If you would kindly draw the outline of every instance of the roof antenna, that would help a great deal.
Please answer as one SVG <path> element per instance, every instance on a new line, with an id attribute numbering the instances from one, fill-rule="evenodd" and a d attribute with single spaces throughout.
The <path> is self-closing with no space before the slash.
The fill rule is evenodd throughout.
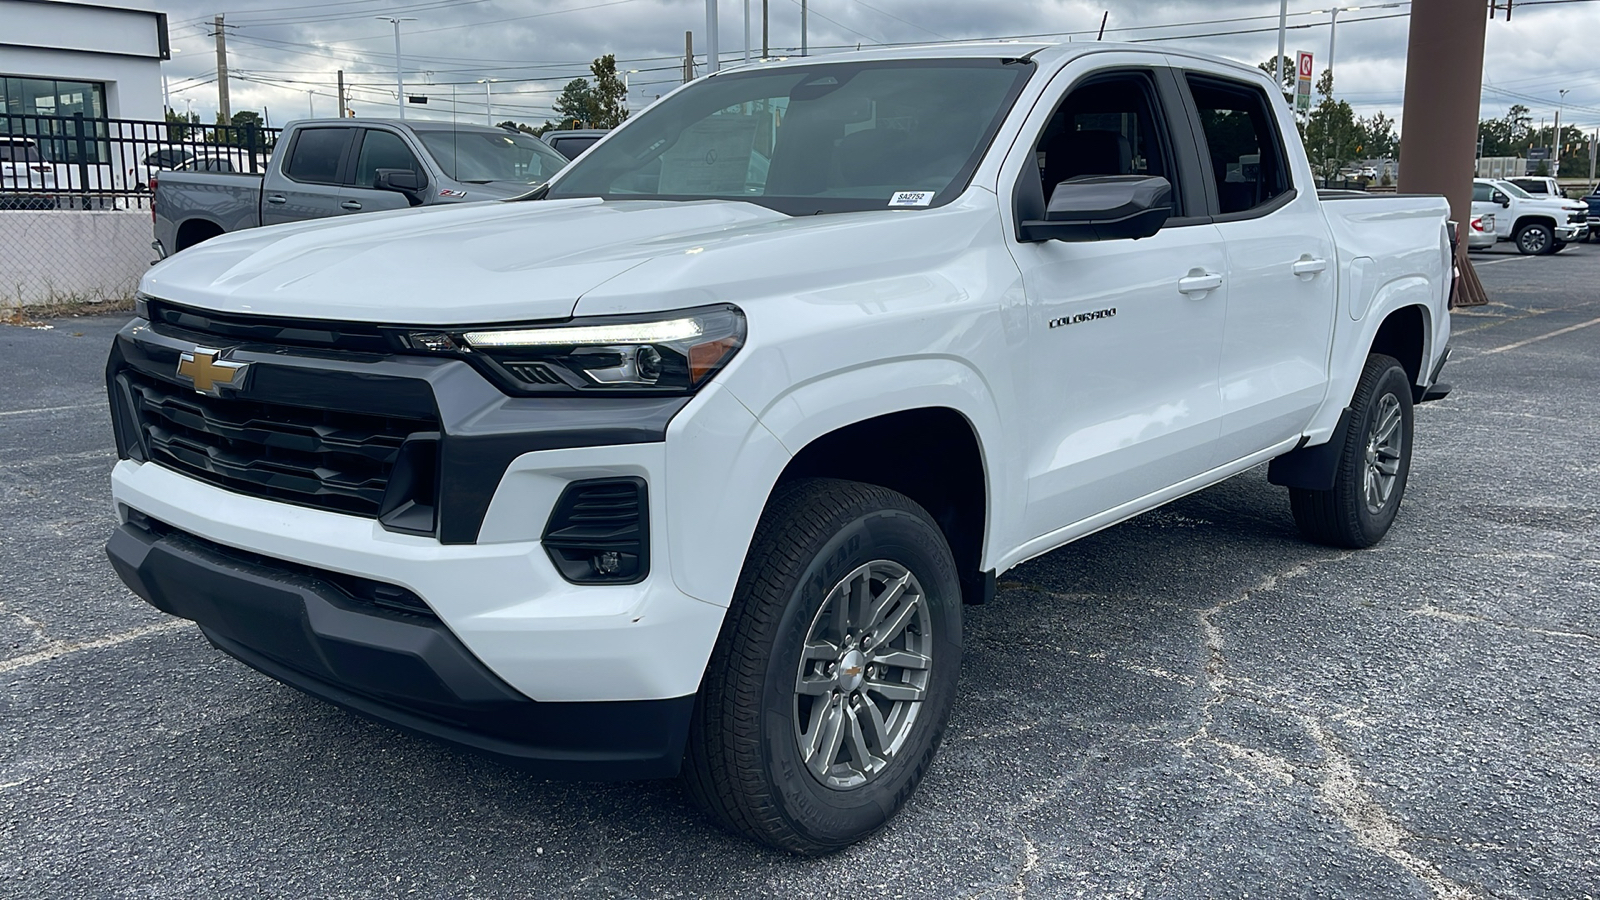
<path id="1" fill-rule="evenodd" d="M 1096 38 L 1097 42 L 1103 40 L 1104 31 L 1109 15 L 1109 11 L 1107 8 L 1103 13 L 1102 21 L 1100 25 L 1099 32 Z"/>

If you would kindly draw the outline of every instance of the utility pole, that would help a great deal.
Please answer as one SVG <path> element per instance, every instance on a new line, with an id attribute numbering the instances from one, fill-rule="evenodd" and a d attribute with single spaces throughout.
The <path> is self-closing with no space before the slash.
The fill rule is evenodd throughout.
<path id="1" fill-rule="evenodd" d="M 1560 89 L 1559 94 L 1558 107 L 1554 121 L 1554 130 L 1552 140 L 1552 159 L 1550 163 L 1550 174 L 1552 178 L 1559 175 L 1561 153 L 1563 145 L 1561 135 L 1561 116 L 1564 104 L 1564 98 L 1570 89 Z"/>
<path id="2" fill-rule="evenodd" d="M 1278 51 L 1273 64 L 1274 76 L 1281 93 L 1284 89 L 1284 83 L 1282 65 L 1286 49 L 1287 12 L 1288 0 L 1281 0 L 1278 33 Z"/>
<path id="3" fill-rule="evenodd" d="M 751 38 L 751 15 L 750 0 L 744 0 L 743 39 L 743 59 L 745 64 L 748 64 L 750 60 Z"/>
<path id="4" fill-rule="evenodd" d="M 342 119 L 346 117 L 347 113 L 345 95 L 344 71 L 341 69 L 337 71 L 338 111 L 338 117 Z"/>
<path id="5" fill-rule="evenodd" d="M 800 0 L 801 12 L 801 38 L 800 55 L 803 57 L 808 56 L 808 0 Z"/>
<path id="6" fill-rule="evenodd" d="M 770 58 L 769 33 L 769 0 L 762 0 L 762 59 Z"/>
<path id="7" fill-rule="evenodd" d="M 314 94 L 313 90 L 307 89 L 308 101 L 308 118 L 315 118 L 314 105 Z"/>
<path id="8" fill-rule="evenodd" d="M 406 99 L 403 88 L 403 74 L 400 39 L 400 23 L 404 21 L 416 21 L 416 17 L 403 17 L 375 16 L 376 19 L 390 22 L 393 26 L 394 34 L 397 103 L 399 118 L 403 120 L 405 116 Z"/>
<path id="9" fill-rule="evenodd" d="M 708 59 L 707 68 L 708 75 L 720 71 L 719 26 L 718 17 L 718 0 L 706 0 L 707 55 Z"/>
<path id="10" fill-rule="evenodd" d="M 686 83 L 693 81 L 694 73 L 692 31 L 685 31 L 685 40 L 683 80 Z"/>
<path id="11" fill-rule="evenodd" d="M 231 121 L 231 108 L 229 94 L 229 80 L 226 50 L 224 16 L 219 14 L 214 17 L 214 32 L 217 61 L 216 69 L 219 100 L 219 112 L 224 122 Z"/>
<path id="12" fill-rule="evenodd" d="M 1336 6 L 1331 9 L 1330 32 L 1328 58 L 1328 67 L 1330 86 L 1333 80 L 1334 55 L 1336 42 L 1337 23 L 1337 19 L 1340 8 Z"/>
<path id="13" fill-rule="evenodd" d="M 1594 183 L 1596 175 L 1597 151 L 1600 151 L 1600 128 L 1596 128 L 1595 132 L 1591 139 L 1589 147 L 1589 182 Z M 1600 187 L 1595 189 L 1600 192 Z"/>

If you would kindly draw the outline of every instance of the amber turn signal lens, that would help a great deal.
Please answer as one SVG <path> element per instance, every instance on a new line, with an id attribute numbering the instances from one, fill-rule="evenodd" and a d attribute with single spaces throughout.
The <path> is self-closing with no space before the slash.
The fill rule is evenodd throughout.
<path id="1" fill-rule="evenodd" d="M 717 340 L 696 345 L 690 348 L 688 358 L 691 383 L 696 385 L 715 371 L 720 364 L 734 351 L 740 346 L 741 340 L 733 335 Z"/>

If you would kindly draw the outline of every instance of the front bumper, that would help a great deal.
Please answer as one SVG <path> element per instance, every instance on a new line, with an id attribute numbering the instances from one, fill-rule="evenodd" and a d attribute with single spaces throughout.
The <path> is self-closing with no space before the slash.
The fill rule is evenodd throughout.
<path id="1" fill-rule="evenodd" d="M 375 605 L 340 585 L 328 574 L 217 545 L 137 515 L 115 531 L 106 551 L 120 576 L 142 598 L 170 614 L 193 620 L 216 646 L 269 676 L 347 709 L 425 736 L 460 744 L 551 777 L 594 778 L 667 778 L 677 773 L 695 697 L 619 702 L 539 702 L 528 699 L 491 672 L 439 621 L 425 614 Z"/>
<path id="2" fill-rule="evenodd" d="M 1570 242 L 1578 240 L 1586 236 L 1588 228 L 1587 224 L 1573 223 L 1559 225 L 1554 229 L 1555 239 L 1561 242 Z"/>

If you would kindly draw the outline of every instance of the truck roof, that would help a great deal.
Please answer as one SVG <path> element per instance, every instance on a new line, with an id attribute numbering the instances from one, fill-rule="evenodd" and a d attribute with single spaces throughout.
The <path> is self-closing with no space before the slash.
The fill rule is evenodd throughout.
<path id="1" fill-rule="evenodd" d="M 326 126 L 331 125 L 381 125 L 405 128 L 415 131 L 422 130 L 441 130 L 463 132 L 474 132 L 503 134 L 508 133 L 507 129 L 496 127 L 443 120 L 405 119 L 378 117 L 320 117 L 307 119 L 294 119 L 285 124 L 285 128 L 308 125 Z"/>
<path id="2" fill-rule="evenodd" d="M 809 56 L 775 56 L 763 61 L 752 61 L 749 67 L 801 66 L 821 61 L 827 62 L 934 59 L 993 58 L 1013 58 L 1028 55 L 1042 63 L 1060 64 L 1078 56 L 1115 51 L 1200 59 L 1233 66 L 1242 72 L 1265 75 L 1254 66 L 1212 55 L 1124 42 L 1070 42 L 1010 40 L 943 43 L 843 51 Z M 734 71 L 745 68 L 741 65 L 728 66 L 724 71 Z"/>

